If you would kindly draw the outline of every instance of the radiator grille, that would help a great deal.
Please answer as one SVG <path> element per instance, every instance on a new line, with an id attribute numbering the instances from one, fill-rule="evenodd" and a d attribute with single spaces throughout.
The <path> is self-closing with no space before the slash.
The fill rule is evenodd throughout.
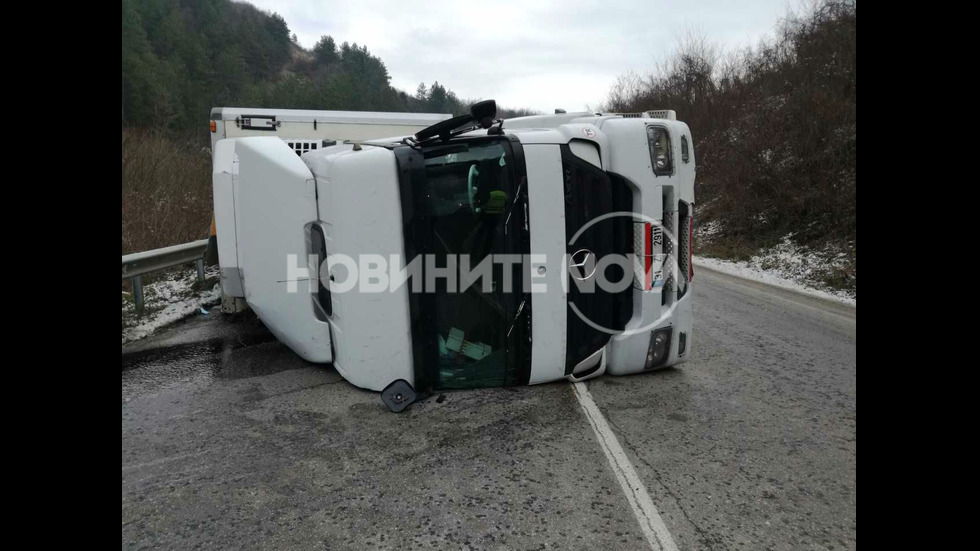
<path id="1" fill-rule="evenodd" d="M 691 216 L 685 216 L 681 218 L 680 229 L 677 235 L 678 243 L 678 277 L 682 279 L 686 284 L 690 271 L 690 246 L 691 248 L 690 238 L 693 220 Z"/>
<path id="2" fill-rule="evenodd" d="M 295 151 L 297 155 L 301 156 L 302 154 L 312 150 L 316 150 L 321 140 L 285 140 L 287 144 Z"/>
<path id="3" fill-rule="evenodd" d="M 676 120 L 676 114 L 674 110 L 651 110 L 644 113 L 650 118 Z"/>

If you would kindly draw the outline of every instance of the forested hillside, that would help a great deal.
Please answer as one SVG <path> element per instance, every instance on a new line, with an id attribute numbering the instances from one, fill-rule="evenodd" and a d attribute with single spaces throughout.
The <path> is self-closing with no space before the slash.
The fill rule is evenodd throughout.
<path id="1" fill-rule="evenodd" d="M 392 87 L 385 63 L 361 44 L 338 43 L 324 35 L 311 51 L 298 46 L 282 16 L 261 11 L 250 4 L 221 0 L 122 0 L 122 123 L 124 127 L 152 127 L 172 130 L 199 129 L 205 124 L 212 106 L 233 106 L 458 113 L 467 108 L 470 101 L 463 101 L 437 81 L 407 93 Z"/>
<path id="2" fill-rule="evenodd" d="M 806 13 L 792 14 L 782 21 L 775 38 L 751 50 L 723 52 L 702 35 L 692 35 L 650 75 L 625 74 L 611 93 L 609 108 L 627 112 L 670 107 L 690 126 L 695 143 L 697 166 L 696 192 L 700 232 L 699 252 L 744 259 L 775 247 L 815 254 L 815 275 L 831 287 L 856 290 L 856 3 L 850 0 L 828 0 L 815 4 Z"/>
<path id="3" fill-rule="evenodd" d="M 207 126 L 211 107 L 225 106 L 461 113 L 475 100 L 464 100 L 436 81 L 410 92 L 393 89 L 385 63 L 362 45 L 336 42 L 326 35 L 309 51 L 298 45 L 283 17 L 261 11 L 248 3 L 225 0 L 122 0 L 122 253 L 176 244 L 205 237 L 211 218 L 211 189 Z M 500 116 L 507 117 L 530 113 L 527 109 L 499 109 Z"/>

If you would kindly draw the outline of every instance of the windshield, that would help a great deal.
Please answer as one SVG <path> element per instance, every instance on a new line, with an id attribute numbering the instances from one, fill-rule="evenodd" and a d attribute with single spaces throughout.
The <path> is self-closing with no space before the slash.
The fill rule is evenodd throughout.
<path id="1" fill-rule="evenodd" d="M 465 388 L 524 384 L 529 367 L 530 295 L 525 293 L 520 255 L 529 253 L 526 185 L 523 168 L 518 169 L 512 145 L 508 140 L 496 139 L 424 147 L 424 184 L 413 193 L 422 193 L 423 227 L 427 245 L 416 252 L 428 254 L 426 268 L 446 269 L 434 281 L 434 290 L 421 303 L 428 330 L 422 345 L 436 348 L 424 354 L 435 388 Z M 458 271 L 456 284 L 443 275 L 455 267 Z M 508 263 L 502 255 L 516 255 L 518 263 Z"/>

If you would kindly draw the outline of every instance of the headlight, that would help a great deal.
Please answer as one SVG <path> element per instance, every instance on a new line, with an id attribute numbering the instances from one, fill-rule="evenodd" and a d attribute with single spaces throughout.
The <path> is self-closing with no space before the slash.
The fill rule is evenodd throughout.
<path id="1" fill-rule="evenodd" d="M 662 127 L 652 126 L 647 126 L 648 143 L 654 173 L 659 176 L 672 174 L 672 159 L 669 135 L 666 129 Z"/>
<path id="2" fill-rule="evenodd" d="M 672 330 L 670 327 L 655 330 L 652 334 L 645 365 L 645 369 L 650 369 L 658 367 L 662 365 L 666 362 L 670 349 L 671 334 Z"/>

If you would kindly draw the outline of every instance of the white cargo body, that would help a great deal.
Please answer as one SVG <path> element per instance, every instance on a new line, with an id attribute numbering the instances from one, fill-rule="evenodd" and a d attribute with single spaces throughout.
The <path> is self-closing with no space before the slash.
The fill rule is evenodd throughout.
<path id="1" fill-rule="evenodd" d="M 362 141 L 386 137 L 410 135 L 436 123 L 451 118 L 448 114 L 348 111 L 218 107 L 211 110 L 212 131 L 211 140 L 212 149 L 219 139 L 252 136 L 275 136 L 281 138 L 299 154 L 322 147 L 323 140 L 340 142 L 347 141 Z"/>

